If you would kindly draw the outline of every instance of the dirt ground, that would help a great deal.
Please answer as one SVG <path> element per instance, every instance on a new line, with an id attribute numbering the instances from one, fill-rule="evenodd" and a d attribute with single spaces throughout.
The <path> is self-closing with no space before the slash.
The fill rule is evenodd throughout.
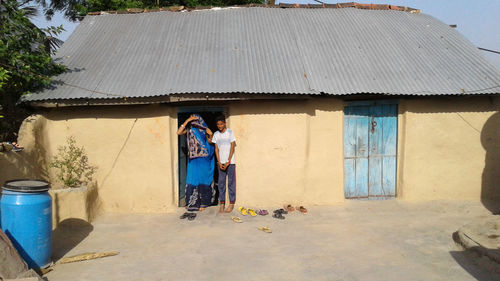
<path id="1" fill-rule="evenodd" d="M 452 234 L 464 224 L 494 216 L 478 202 L 436 201 L 421 203 L 411 203 L 395 200 L 384 201 L 347 201 L 344 205 L 324 207 L 308 207 L 310 214 L 304 215 L 296 212 L 286 215 L 286 220 L 278 220 L 269 216 L 247 217 L 241 216 L 243 223 L 234 223 L 228 215 L 217 215 L 217 207 L 212 207 L 200 214 L 194 221 L 180 220 L 182 209 L 176 214 L 145 214 L 123 215 L 109 214 L 98 218 L 92 226 L 75 221 L 54 231 L 54 258 L 89 252 L 120 251 L 117 256 L 68 264 L 57 264 L 52 271 L 45 276 L 49 281 L 86 280 L 456 280 L 500 280 L 497 267 L 480 257 L 462 250 L 453 242 Z M 274 233 L 268 234 L 258 230 L 259 226 L 269 226 Z"/>

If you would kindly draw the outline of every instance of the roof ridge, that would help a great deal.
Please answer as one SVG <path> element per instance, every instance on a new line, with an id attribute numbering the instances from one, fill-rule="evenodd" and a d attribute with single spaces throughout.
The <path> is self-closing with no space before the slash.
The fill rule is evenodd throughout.
<path id="1" fill-rule="evenodd" d="M 421 13 L 421 10 L 409 7 L 386 4 L 363 4 L 355 2 L 345 2 L 347 3 L 325 4 L 326 3 L 318 4 L 299 4 L 279 3 L 278 5 L 260 4 L 237 5 L 221 7 L 213 6 L 200 6 L 194 7 L 176 6 L 162 7 L 153 9 L 141 8 L 129 8 L 125 10 L 103 11 L 93 12 L 89 12 L 88 15 L 124 14 L 128 14 L 145 13 L 166 11 L 171 12 L 186 12 L 198 10 L 207 10 L 217 8 L 223 9 L 238 8 L 263 7 L 264 8 L 300 8 L 317 9 L 332 8 L 336 9 L 341 8 L 351 8 L 371 10 L 390 10 L 403 11 L 411 13 Z"/>

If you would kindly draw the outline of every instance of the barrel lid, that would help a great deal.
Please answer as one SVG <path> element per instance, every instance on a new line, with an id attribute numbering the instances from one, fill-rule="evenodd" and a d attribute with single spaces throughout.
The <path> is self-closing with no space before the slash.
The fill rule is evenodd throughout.
<path id="1" fill-rule="evenodd" d="M 26 179 L 17 179 L 19 180 L 14 180 L 6 181 L 2 187 L 2 189 L 9 191 L 24 192 L 30 193 L 31 192 L 41 192 L 46 191 L 50 189 L 50 184 L 47 182 L 42 180 Z"/>

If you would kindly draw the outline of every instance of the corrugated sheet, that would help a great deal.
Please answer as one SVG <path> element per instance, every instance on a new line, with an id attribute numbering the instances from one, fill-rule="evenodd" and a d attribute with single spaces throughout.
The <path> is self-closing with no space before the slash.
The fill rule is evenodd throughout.
<path id="1" fill-rule="evenodd" d="M 245 93 L 324 94 L 340 95 L 362 93 L 375 93 L 393 95 L 431 95 L 500 93 L 500 72 L 485 60 L 476 48 L 454 29 L 428 15 L 386 10 L 328 9 L 237 8 L 231 9 L 197 11 L 182 13 L 161 12 L 141 14 L 87 16 L 55 56 L 70 69 L 55 79 L 65 82 L 26 98 L 31 101 L 77 99 L 105 99 L 123 97 L 148 97 L 185 93 Z"/>

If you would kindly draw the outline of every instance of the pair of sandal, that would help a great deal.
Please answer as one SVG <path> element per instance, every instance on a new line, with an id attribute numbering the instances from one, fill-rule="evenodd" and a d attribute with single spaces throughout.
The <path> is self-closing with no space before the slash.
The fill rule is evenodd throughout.
<path id="1" fill-rule="evenodd" d="M 257 216 L 257 214 L 263 216 L 268 214 L 267 210 L 257 210 L 257 212 L 252 209 L 246 209 L 243 207 L 239 207 L 238 210 L 241 214 L 245 216 L 249 214 L 249 215 L 253 217 Z"/>
<path id="2" fill-rule="evenodd" d="M 272 233 L 271 229 L 269 227 L 265 226 L 261 227 L 258 227 L 258 229 L 266 233 Z M 241 218 L 234 216 L 232 216 L 231 219 L 236 223 L 241 223 L 243 222 Z"/>
<path id="3" fill-rule="evenodd" d="M 266 233 L 272 233 L 271 229 L 269 227 L 265 226 L 261 227 L 258 227 L 258 229 Z M 243 222 L 241 218 L 234 216 L 232 216 L 231 219 L 236 223 L 241 223 Z"/>
<path id="4" fill-rule="evenodd" d="M 284 219 L 286 218 L 282 215 L 284 214 L 288 214 L 288 211 L 284 209 L 278 209 L 273 212 L 273 217 L 277 219 Z"/>
<path id="5" fill-rule="evenodd" d="M 259 209 L 261 210 L 257 210 L 257 214 L 263 216 L 268 215 L 268 211 L 263 209 Z"/>
<path id="6" fill-rule="evenodd" d="M 25 148 L 23 147 L 22 147 L 15 142 L 1 142 L 0 145 L 0 152 L 6 152 L 11 151 L 18 152 L 23 150 Z"/>
<path id="7" fill-rule="evenodd" d="M 186 218 L 190 221 L 194 220 L 196 218 L 197 214 L 196 213 L 192 213 L 186 212 L 180 216 L 180 219 L 184 219 Z"/>
<path id="8" fill-rule="evenodd" d="M 296 207 L 294 208 L 292 205 L 288 204 L 289 205 L 285 205 L 284 208 L 285 209 L 289 212 L 292 212 L 296 210 L 299 211 L 304 214 L 308 214 L 306 213 L 308 212 L 306 208 L 302 206 Z"/>

